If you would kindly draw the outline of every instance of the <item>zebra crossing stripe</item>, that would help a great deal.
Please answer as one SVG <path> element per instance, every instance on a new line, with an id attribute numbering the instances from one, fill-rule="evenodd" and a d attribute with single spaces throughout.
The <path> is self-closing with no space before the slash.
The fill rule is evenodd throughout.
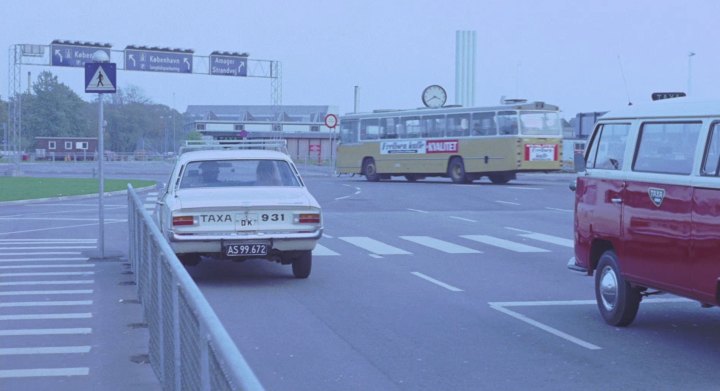
<path id="1" fill-rule="evenodd" d="M 481 251 L 476 250 L 427 236 L 399 236 L 403 239 L 450 254 L 458 254 L 481 253 Z"/>
<path id="2" fill-rule="evenodd" d="M 318 245 L 317 243 L 315 248 L 312 252 L 313 256 L 339 256 L 339 253 L 329 249 L 326 247 L 319 244 Z"/>
<path id="3" fill-rule="evenodd" d="M 524 253 L 537 252 L 548 252 L 548 250 L 519 243 L 507 240 L 485 235 L 461 235 L 461 237 L 478 242 L 505 249 L 516 252 Z"/>
<path id="4" fill-rule="evenodd" d="M 4 370 L 0 370 L 0 378 L 18 378 L 41 377 L 57 377 L 80 376 L 87 376 L 89 373 L 89 368 L 85 367 L 79 368 L 48 368 L 26 369 Z"/>
<path id="5" fill-rule="evenodd" d="M 545 242 L 562 246 L 572 248 L 574 247 L 574 241 L 569 239 L 562 238 L 554 236 L 537 233 L 528 233 L 526 234 L 521 234 L 520 236 L 539 241 Z"/>
<path id="6" fill-rule="evenodd" d="M 401 249 L 367 237 L 340 237 L 340 239 L 356 246 L 364 249 L 374 254 L 381 255 L 410 255 L 411 253 Z"/>

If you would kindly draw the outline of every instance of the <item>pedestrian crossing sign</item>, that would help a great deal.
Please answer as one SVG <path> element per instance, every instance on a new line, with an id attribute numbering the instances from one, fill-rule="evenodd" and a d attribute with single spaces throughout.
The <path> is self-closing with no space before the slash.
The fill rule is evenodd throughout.
<path id="1" fill-rule="evenodd" d="M 116 63 L 87 62 L 89 63 L 85 63 L 85 93 L 116 93 Z"/>

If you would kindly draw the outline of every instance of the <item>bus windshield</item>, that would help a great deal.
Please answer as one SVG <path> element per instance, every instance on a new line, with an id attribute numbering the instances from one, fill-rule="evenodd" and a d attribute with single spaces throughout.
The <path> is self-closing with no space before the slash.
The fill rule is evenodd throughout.
<path id="1" fill-rule="evenodd" d="M 536 111 L 520 111 L 520 131 L 522 135 L 547 136 L 558 136 L 562 134 L 562 128 L 559 117 L 558 112 Z"/>

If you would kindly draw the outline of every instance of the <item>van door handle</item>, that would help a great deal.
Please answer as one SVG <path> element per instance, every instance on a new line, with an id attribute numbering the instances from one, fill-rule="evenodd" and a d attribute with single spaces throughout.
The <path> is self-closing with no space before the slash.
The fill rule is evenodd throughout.
<path id="1" fill-rule="evenodd" d="M 622 199 L 620 198 L 611 198 L 611 202 L 615 204 L 622 204 Z"/>

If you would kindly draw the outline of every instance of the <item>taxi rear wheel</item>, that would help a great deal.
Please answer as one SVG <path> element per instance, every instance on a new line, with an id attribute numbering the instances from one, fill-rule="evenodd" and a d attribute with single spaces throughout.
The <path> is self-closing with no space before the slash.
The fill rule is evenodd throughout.
<path id="1" fill-rule="evenodd" d="M 292 264 L 292 269 L 294 277 L 299 278 L 306 278 L 310 275 L 312 263 L 312 251 L 302 251 L 293 259 Z"/>
<path id="2" fill-rule="evenodd" d="M 596 299 L 598 307 L 602 316 L 607 323 L 613 326 L 628 326 L 636 317 L 641 299 L 640 291 L 624 279 L 620 273 L 617 256 L 613 250 L 606 250 L 599 259 L 595 275 L 595 287 Z"/>

